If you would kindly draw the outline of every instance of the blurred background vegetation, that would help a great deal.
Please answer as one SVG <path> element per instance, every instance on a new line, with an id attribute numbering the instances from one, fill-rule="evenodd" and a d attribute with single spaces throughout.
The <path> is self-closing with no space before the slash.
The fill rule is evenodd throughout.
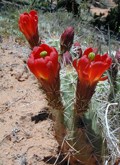
<path id="1" fill-rule="evenodd" d="M 0 34 L 3 35 L 8 35 L 13 34 L 11 35 L 16 35 L 22 38 L 22 36 L 20 33 L 18 29 L 18 22 L 19 14 L 26 11 L 28 12 L 32 9 L 33 9 L 37 10 L 40 15 L 39 17 L 40 21 L 40 29 L 42 29 L 42 32 L 49 33 L 48 37 L 49 37 L 51 30 L 52 30 L 57 33 L 56 35 L 60 34 L 66 26 L 70 26 L 70 25 L 75 27 L 78 35 L 84 35 L 83 31 L 86 31 L 87 34 L 90 29 L 91 32 L 91 27 L 93 32 L 97 30 L 97 36 L 99 32 L 104 34 L 107 35 L 108 33 L 108 28 L 110 31 L 110 33 L 115 39 L 120 40 L 120 1 L 118 0 L 64 0 L 0 0 Z M 102 9 L 110 9 L 106 17 L 103 12 L 99 14 L 99 15 L 95 13 L 91 13 L 92 8 L 97 8 L 96 10 L 98 10 L 98 8 Z M 107 38 L 106 35 L 105 38 Z M 95 34 L 90 34 L 93 35 Z"/>
<path id="2" fill-rule="evenodd" d="M 28 44 L 25 38 L 18 28 L 18 23 L 19 15 L 24 12 L 28 12 L 33 9 L 37 10 L 38 14 L 39 22 L 39 30 L 40 36 L 44 41 L 52 46 L 54 46 L 59 50 L 59 40 L 61 34 L 67 26 L 73 26 L 75 30 L 75 42 L 77 41 L 81 44 L 83 51 L 87 46 L 97 47 L 101 53 L 109 51 L 109 53 L 111 56 L 116 53 L 114 51 L 119 49 L 120 35 L 120 1 L 116 0 L 0 0 L 0 42 L 2 39 L 2 37 L 14 36 L 16 41 L 20 43 L 24 43 Z M 107 9 L 107 16 L 105 12 L 97 14 L 97 11 L 102 9 Z M 92 12 L 92 9 L 96 9 L 96 11 Z"/>

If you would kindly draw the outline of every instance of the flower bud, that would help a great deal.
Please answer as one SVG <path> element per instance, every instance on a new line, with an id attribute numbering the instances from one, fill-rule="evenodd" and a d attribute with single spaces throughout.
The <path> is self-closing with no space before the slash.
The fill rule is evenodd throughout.
<path id="1" fill-rule="evenodd" d="M 64 52 L 69 51 L 73 43 L 74 37 L 74 28 L 72 27 L 67 27 L 63 33 L 62 34 L 60 40 L 60 44 L 61 54 L 66 53 Z"/>
<path id="2" fill-rule="evenodd" d="M 35 10 L 31 10 L 30 13 L 25 13 L 27 12 L 20 14 L 19 22 L 18 23 L 20 31 L 22 32 L 28 41 L 30 45 L 30 46 L 33 50 L 34 47 L 39 45 L 40 43 L 40 41 L 38 31 L 38 16 L 36 11 Z"/>
<path id="3" fill-rule="evenodd" d="M 82 51 L 81 46 L 79 42 L 75 42 L 74 44 L 74 48 L 76 55 L 77 53 L 77 55 L 79 59 L 82 55 Z"/>
<path id="4" fill-rule="evenodd" d="M 67 65 L 72 63 L 72 58 L 71 54 L 67 51 L 63 54 L 62 60 L 64 65 Z"/>
<path id="5" fill-rule="evenodd" d="M 117 52 L 116 50 L 116 54 L 115 57 L 118 61 L 119 64 L 120 62 L 120 48 Z"/>

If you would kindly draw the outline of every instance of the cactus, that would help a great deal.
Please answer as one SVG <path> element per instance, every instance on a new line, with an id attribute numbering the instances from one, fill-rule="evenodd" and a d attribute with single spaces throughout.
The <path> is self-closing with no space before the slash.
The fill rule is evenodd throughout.
<path id="1" fill-rule="evenodd" d="M 46 98 L 50 107 L 50 112 L 52 116 L 54 123 L 55 137 L 59 145 L 60 153 L 64 156 L 63 161 L 67 160 L 69 165 L 102 165 L 105 163 L 104 158 L 104 154 L 107 150 L 106 149 L 106 145 L 107 144 L 103 143 L 104 139 L 102 135 L 102 128 L 98 124 L 98 119 L 96 111 L 97 107 L 93 108 L 90 107 L 91 100 L 96 89 L 97 83 L 101 80 L 105 80 L 108 78 L 106 76 L 102 77 L 103 73 L 108 70 L 112 62 L 111 56 L 110 58 L 107 53 L 101 56 L 95 48 L 87 48 L 83 53 L 79 43 L 77 43 L 78 47 L 78 52 L 75 47 L 75 52 L 70 52 L 73 43 L 74 35 L 74 28 L 69 27 L 62 33 L 65 35 L 61 35 L 61 40 L 54 40 L 51 44 L 56 46 L 54 47 L 49 46 L 49 42 L 51 42 L 51 40 L 46 44 L 42 44 L 39 46 L 34 48 L 29 57 L 27 63 L 30 70 L 36 77 L 39 81 L 45 94 L 46 94 Z M 56 51 L 55 47 L 59 47 Z M 74 57 L 69 57 L 72 55 Z"/>
<path id="2" fill-rule="evenodd" d="M 94 111 L 90 111 L 86 112 L 80 116 L 76 114 L 74 107 L 75 93 L 77 81 L 77 76 L 75 71 L 73 67 L 71 66 L 67 66 L 67 67 L 61 70 L 60 78 L 61 80 L 61 89 L 63 104 L 65 108 L 64 119 L 65 117 L 65 124 L 67 128 L 67 134 L 66 139 L 68 146 L 69 144 L 69 149 L 71 149 L 71 153 L 70 160 L 71 164 L 77 164 L 82 163 L 88 165 L 93 165 L 97 163 L 102 165 L 102 158 L 101 158 L 103 146 L 103 142 L 101 130 L 97 124 L 97 118 Z"/>

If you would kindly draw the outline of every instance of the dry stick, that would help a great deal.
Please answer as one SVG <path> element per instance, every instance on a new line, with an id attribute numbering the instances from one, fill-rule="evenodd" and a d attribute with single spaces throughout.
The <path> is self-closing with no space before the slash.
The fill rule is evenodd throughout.
<path id="1" fill-rule="evenodd" d="M 109 75 L 111 90 L 110 88 L 110 93 L 108 99 L 109 102 L 114 102 L 115 101 L 115 97 L 117 92 L 117 79 L 118 69 L 118 65 L 115 59 L 114 58 L 111 66 L 109 70 L 108 71 Z"/>
<path id="2" fill-rule="evenodd" d="M 117 152 L 120 154 L 119 150 L 112 140 L 112 138 L 110 134 L 110 131 L 108 121 L 108 116 L 107 118 L 109 107 L 112 105 L 118 105 L 118 103 L 112 103 L 108 104 L 106 109 L 105 116 L 105 122 L 107 130 L 108 137 L 111 139 L 111 144 L 112 144 L 115 149 L 116 147 Z"/>

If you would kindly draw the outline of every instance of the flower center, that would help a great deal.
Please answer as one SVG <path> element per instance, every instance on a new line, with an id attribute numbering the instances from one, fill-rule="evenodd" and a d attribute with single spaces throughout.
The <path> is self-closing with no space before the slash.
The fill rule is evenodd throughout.
<path id="1" fill-rule="evenodd" d="M 94 52 L 90 52 L 92 53 L 89 53 L 88 58 L 92 61 L 93 61 L 95 57 L 95 53 Z"/>
<path id="2" fill-rule="evenodd" d="M 40 53 L 40 57 L 45 57 L 47 55 L 47 51 L 43 51 Z"/>

